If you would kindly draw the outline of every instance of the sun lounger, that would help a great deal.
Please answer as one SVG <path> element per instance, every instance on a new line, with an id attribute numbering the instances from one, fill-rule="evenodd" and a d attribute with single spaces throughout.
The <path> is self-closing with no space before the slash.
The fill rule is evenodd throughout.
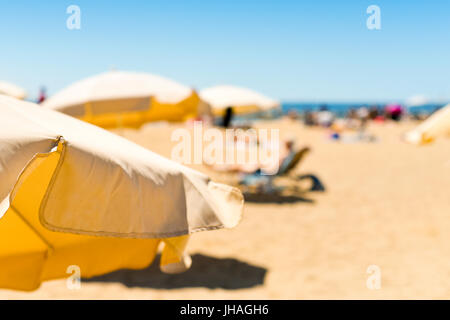
<path id="1" fill-rule="evenodd" d="M 281 177 L 286 177 L 291 179 L 300 180 L 299 177 L 295 177 L 291 175 L 294 170 L 303 159 L 310 150 L 308 147 L 306 147 L 298 151 L 287 157 L 280 166 L 278 172 L 273 175 L 266 175 L 263 171 L 259 170 L 251 174 L 246 174 L 239 180 L 238 185 L 245 188 L 254 189 L 265 192 L 273 192 L 282 191 L 283 187 L 279 188 L 274 186 L 274 180 Z"/>

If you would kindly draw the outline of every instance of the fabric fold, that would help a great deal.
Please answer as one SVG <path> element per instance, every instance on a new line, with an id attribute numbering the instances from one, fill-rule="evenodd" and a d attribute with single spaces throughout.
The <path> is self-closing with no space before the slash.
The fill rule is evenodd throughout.
<path id="1" fill-rule="evenodd" d="M 0 154 L 0 196 L 6 197 L 13 188 L 18 189 L 27 172 L 26 165 L 37 154 L 48 154 L 57 143 L 60 156 L 39 206 L 39 217 L 42 224 L 49 230 L 95 236 L 107 236 L 135 238 L 169 238 L 200 231 L 234 227 L 242 217 L 243 197 L 238 189 L 213 182 L 205 175 L 167 159 L 108 131 L 59 113 L 41 108 L 33 104 L 6 97 L 0 97 L 1 114 L 0 121 L 0 150 L 8 150 Z M 14 198 L 15 191 L 10 196 Z"/>

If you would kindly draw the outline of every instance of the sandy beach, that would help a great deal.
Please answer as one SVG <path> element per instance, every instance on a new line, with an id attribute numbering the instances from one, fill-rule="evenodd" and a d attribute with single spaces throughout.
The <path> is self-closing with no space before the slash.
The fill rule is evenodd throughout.
<path id="1" fill-rule="evenodd" d="M 450 300 L 450 9 L 450 0 L 426 2 L 390 1 L 238 1 L 118 1 L 36 2 L 16 0 L 0 3 L 2 56 L 0 68 L 0 300 L 115 300 L 148 300 L 163 311 L 189 317 L 264 316 L 273 317 L 288 310 L 272 300 L 294 301 L 288 307 L 316 300 L 356 301 L 361 300 Z M 168 308 L 166 301 L 180 301 L 178 307 Z M 202 305 L 201 300 L 217 301 Z"/>
<path id="2" fill-rule="evenodd" d="M 301 123 L 285 119 L 257 123 L 256 127 L 281 128 L 281 136 L 295 135 L 298 146 L 308 145 L 313 149 L 297 169 L 297 174 L 315 174 L 325 184 L 326 192 L 307 192 L 295 197 L 271 199 L 256 202 L 246 201 L 243 221 L 236 229 L 198 233 L 192 237 L 189 247 L 193 260 L 192 269 L 181 275 L 167 275 L 160 272 L 156 262 L 147 269 L 137 271 L 123 270 L 84 281 L 80 290 L 68 290 L 64 280 L 46 282 L 38 290 L 28 293 L 0 289 L 0 299 L 293 299 L 450 299 L 450 196 L 450 140 L 442 139 L 422 148 L 401 142 L 401 135 L 417 124 L 409 122 L 399 123 L 371 124 L 367 130 L 379 139 L 374 143 L 336 143 L 328 139 L 325 130 L 305 128 Z M 160 126 L 151 125 L 138 130 L 125 129 L 114 132 L 169 158 L 174 143 L 169 140 L 175 125 Z M 381 269 L 381 289 L 369 290 L 366 283 L 368 276 L 367 269 L 372 264 Z M 217 179 L 222 177 L 201 166 L 194 166 Z"/>

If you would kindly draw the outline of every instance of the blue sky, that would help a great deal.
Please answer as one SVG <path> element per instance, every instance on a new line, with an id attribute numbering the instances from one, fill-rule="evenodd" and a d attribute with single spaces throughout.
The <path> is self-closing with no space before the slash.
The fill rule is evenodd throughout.
<path id="1" fill-rule="evenodd" d="M 401 100 L 413 95 L 422 94 L 433 100 L 450 100 L 450 1 L 379 1 L 264 1 L 165 0 L 129 1 L 46 1 L 0 0 L 0 37 L 1 41 L 0 80 L 7 80 L 26 88 L 34 98 L 42 84 L 52 93 L 79 79 L 114 68 L 122 70 L 143 71 L 162 75 L 198 89 L 219 84 L 232 84 L 248 87 L 285 101 L 380 101 Z M 73 3 L 81 8 L 81 30 L 68 30 L 66 8 Z M 381 8 L 381 30 L 367 30 L 367 7 L 374 4 Z"/>

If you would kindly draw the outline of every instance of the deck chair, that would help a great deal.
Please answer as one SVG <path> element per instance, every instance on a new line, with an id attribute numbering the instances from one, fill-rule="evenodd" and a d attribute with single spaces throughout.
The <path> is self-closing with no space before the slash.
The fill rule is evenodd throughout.
<path id="1" fill-rule="evenodd" d="M 305 147 L 289 156 L 283 161 L 279 168 L 277 173 L 273 175 L 267 175 L 263 174 L 261 170 L 259 170 L 251 174 L 246 174 L 239 180 L 238 185 L 245 188 L 254 189 L 267 193 L 271 193 L 279 191 L 283 191 L 284 187 L 275 187 L 273 182 L 276 178 L 283 177 L 290 177 L 290 175 L 309 151 L 311 148 Z"/>
<path id="2" fill-rule="evenodd" d="M 295 154 L 291 157 L 286 158 L 281 165 L 276 175 L 278 176 L 287 175 L 291 173 L 297 166 L 299 164 L 306 154 L 310 152 L 310 148 L 309 147 L 305 147 L 300 150 L 294 153 Z"/>

